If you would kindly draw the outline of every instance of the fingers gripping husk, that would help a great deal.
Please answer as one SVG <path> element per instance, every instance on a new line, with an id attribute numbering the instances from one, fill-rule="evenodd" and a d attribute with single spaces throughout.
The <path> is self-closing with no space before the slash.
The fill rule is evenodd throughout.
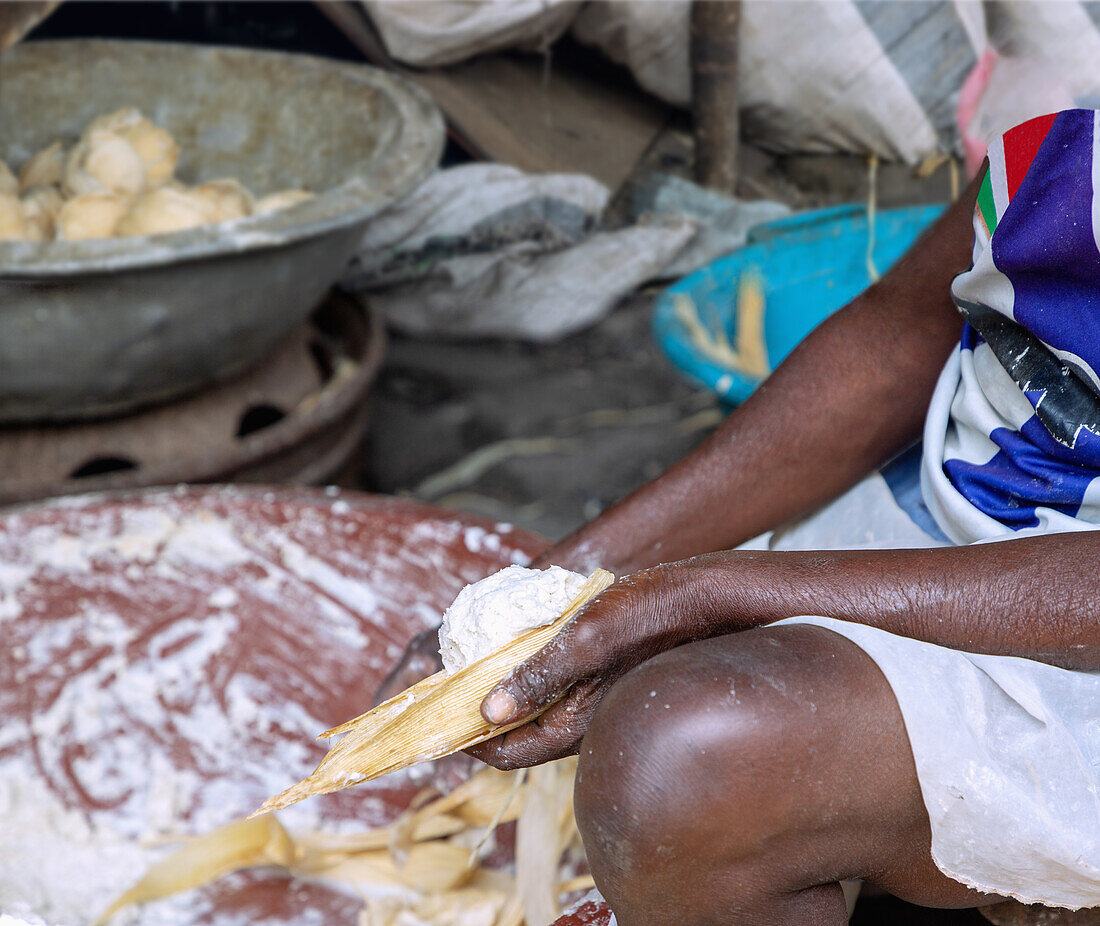
<path id="1" fill-rule="evenodd" d="M 500 727 L 486 722 L 479 708 L 486 694 L 516 667 L 542 649 L 568 624 L 584 604 L 613 583 L 614 575 L 598 568 L 572 603 L 555 622 L 522 635 L 489 656 L 450 676 L 439 672 L 357 718 L 325 732 L 322 736 L 341 735 L 345 737 L 334 745 L 309 777 L 266 801 L 253 816 L 282 809 L 308 797 L 333 792 L 412 765 L 452 754 L 498 735 L 532 719 L 537 713 L 515 724 Z"/>

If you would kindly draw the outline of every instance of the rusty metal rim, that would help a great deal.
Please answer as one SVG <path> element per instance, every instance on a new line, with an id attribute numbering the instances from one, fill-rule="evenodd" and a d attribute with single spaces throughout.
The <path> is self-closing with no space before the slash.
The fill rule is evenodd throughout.
<path id="1" fill-rule="evenodd" d="M 365 346 L 362 358 L 356 358 L 357 368 L 349 378 L 331 380 L 319 390 L 317 404 L 308 416 L 296 414 L 292 409 L 282 421 L 241 439 L 224 452 L 203 460 L 199 466 L 195 458 L 183 459 L 177 464 L 112 473 L 58 484 L 54 489 L 67 495 L 109 492 L 130 491 L 224 478 L 276 457 L 307 441 L 312 436 L 346 422 L 349 428 L 354 425 L 356 407 L 363 403 L 381 368 L 385 352 L 386 334 L 382 313 L 372 310 L 366 302 L 342 293 L 332 293 L 328 299 L 342 301 L 362 311 L 365 321 Z M 21 505 L 30 502 L 16 498 L 10 504 Z"/>

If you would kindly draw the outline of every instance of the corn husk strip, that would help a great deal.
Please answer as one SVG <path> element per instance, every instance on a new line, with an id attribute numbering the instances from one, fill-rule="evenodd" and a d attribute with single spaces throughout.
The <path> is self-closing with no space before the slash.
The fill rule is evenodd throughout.
<path id="1" fill-rule="evenodd" d="M 330 793 L 421 762 L 455 753 L 520 725 L 495 726 L 485 721 L 479 709 L 484 696 L 515 667 L 547 645 L 589 599 L 608 587 L 615 579 L 610 573 L 597 568 L 575 600 L 555 623 L 522 635 L 494 653 L 435 684 L 424 686 L 395 717 L 392 700 L 364 715 L 346 729 L 346 736 L 332 747 L 311 776 L 265 802 L 256 814 L 278 810 L 311 796 Z M 375 712 L 382 712 L 388 720 L 379 722 Z"/>
<path id="2" fill-rule="evenodd" d="M 507 903 L 507 897 L 499 892 L 466 889 L 424 897 L 411 903 L 407 903 L 398 898 L 367 898 L 366 915 L 361 921 L 368 926 L 407 926 L 410 922 L 433 926 L 494 926 Z"/>
<path id="3" fill-rule="evenodd" d="M 498 824 L 517 819 L 522 805 L 522 797 L 518 786 L 523 780 L 523 772 L 501 772 L 491 768 L 484 768 L 447 794 L 408 814 L 388 826 L 357 833 L 311 833 L 298 838 L 299 854 L 334 857 L 338 853 L 348 854 L 390 848 L 395 842 L 395 829 L 401 828 L 414 843 L 453 836 L 471 827 L 488 827 L 487 836 Z"/>
<path id="4" fill-rule="evenodd" d="M 412 847 L 415 843 L 414 835 L 418 819 L 417 813 L 440 794 L 435 788 L 427 788 L 418 793 L 407 808 L 399 816 L 390 827 L 390 838 L 386 847 L 392 859 L 399 867 L 403 865 Z"/>
<path id="5" fill-rule="evenodd" d="M 515 881 L 513 876 L 504 871 L 494 869 L 478 868 L 467 885 L 465 889 L 478 889 L 496 891 L 509 896 L 513 895 L 515 891 Z"/>
<path id="6" fill-rule="evenodd" d="M 152 866 L 144 878 L 115 902 L 98 923 L 124 907 L 207 884 L 232 871 L 259 865 L 278 865 L 296 876 L 317 877 L 361 887 L 367 884 L 393 892 L 393 896 L 369 902 L 362 914 L 363 923 L 419 923 L 452 926 L 521 926 L 525 916 L 517 879 L 505 872 L 470 866 L 470 837 L 477 839 L 483 826 L 516 816 L 516 807 L 525 804 L 529 788 L 524 773 L 502 773 L 487 767 L 446 795 L 412 811 L 414 845 L 408 846 L 402 863 L 390 853 L 393 825 L 357 834 L 313 832 L 291 836 L 270 816 L 248 821 L 238 821 L 188 843 L 176 853 Z M 540 772 L 552 794 L 544 818 L 557 821 L 559 848 L 578 837 L 570 810 L 575 758 L 552 764 L 557 773 Z M 557 867 L 547 876 L 558 895 L 587 886 L 585 878 L 563 881 Z M 531 865 L 529 852 L 516 862 L 518 873 Z M 457 815 L 465 809 L 471 811 L 472 823 Z"/>
<path id="7" fill-rule="evenodd" d="M 595 887 L 595 881 L 591 874 L 578 876 L 560 883 L 557 888 L 559 896 L 567 895 L 579 891 L 588 891 Z"/>
<path id="8" fill-rule="evenodd" d="M 497 810 L 487 823 L 485 830 L 480 838 L 471 849 L 468 864 L 471 868 L 479 862 L 481 852 L 487 842 L 504 819 L 510 808 L 518 804 L 517 797 L 526 779 L 526 769 L 522 769 L 512 774 L 512 785 Z M 513 818 L 518 818 L 519 814 L 518 809 Z"/>
<path id="9" fill-rule="evenodd" d="M 497 922 L 497 926 L 523 926 L 525 921 L 524 916 L 523 902 L 519 895 L 513 894 L 509 899 Z"/>
<path id="10" fill-rule="evenodd" d="M 236 870 L 263 865 L 291 866 L 295 858 L 294 844 L 288 833 L 274 817 L 267 817 L 236 821 L 190 841 L 180 849 L 151 867 L 140 881 L 113 902 L 94 922 L 93 926 L 99 926 L 124 907 L 162 898 L 186 890 L 202 886 Z"/>
<path id="11" fill-rule="evenodd" d="M 450 793 L 422 809 L 419 815 L 428 815 L 436 813 L 454 813 L 473 826 L 492 826 L 517 818 L 522 801 L 513 802 L 517 786 L 517 780 L 522 783 L 524 772 L 502 772 L 486 766 Z"/>
<path id="12" fill-rule="evenodd" d="M 328 867 L 311 872 L 339 881 L 402 886 L 424 893 L 431 893 L 454 890 L 470 880 L 472 872 L 467 866 L 468 851 L 464 847 L 443 841 L 434 841 L 413 845 L 403 865 L 397 865 L 386 850 L 361 853 L 345 857 Z"/>
<path id="13" fill-rule="evenodd" d="M 517 824 L 516 843 L 516 870 L 517 894 L 522 900 L 526 926 L 548 926 L 560 913 L 557 890 L 559 865 L 563 846 L 562 813 L 571 806 L 572 785 L 575 773 L 575 762 L 563 761 L 536 767 L 530 770 L 527 799 Z"/>
<path id="14" fill-rule="evenodd" d="M 770 373 L 765 337 L 765 300 L 761 280 L 756 273 L 750 271 L 742 274 L 739 283 L 736 316 L 735 344 L 731 344 L 728 335 L 720 322 L 712 327 L 704 322 L 695 301 L 684 293 L 674 296 L 674 313 L 677 320 L 685 330 L 696 349 L 709 359 L 728 369 L 761 379 Z"/>
<path id="15" fill-rule="evenodd" d="M 392 827 L 383 827 L 359 833 L 315 833 L 301 838 L 298 843 L 303 852 L 325 853 L 332 854 L 341 853 L 348 855 L 366 851 L 387 849 L 393 841 Z M 412 842 L 420 842 L 444 838 L 466 830 L 470 824 L 460 817 L 450 814 L 439 814 L 417 820 L 411 834 Z"/>
<path id="16" fill-rule="evenodd" d="M 348 732 L 354 728 L 358 728 L 362 734 L 368 731 L 367 724 L 376 724 L 379 730 L 404 711 L 407 706 L 414 701 L 425 696 L 447 679 L 446 673 L 439 672 L 417 683 L 390 699 L 353 719 L 319 734 L 317 740 L 328 739 Z"/>

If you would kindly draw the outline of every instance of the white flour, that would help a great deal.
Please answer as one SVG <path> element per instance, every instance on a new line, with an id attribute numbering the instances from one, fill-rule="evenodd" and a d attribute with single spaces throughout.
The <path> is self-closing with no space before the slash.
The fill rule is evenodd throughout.
<path id="1" fill-rule="evenodd" d="M 491 654 L 526 631 L 550 624 L 560 616 L 577 596 L 586 581 L 585 577 L 556 566 L 541 571 L 513 565 L 463 589 L 445 613 L 439 630 L 440 650 L 444 667 L 448 673 L 453 673 Z"/>
<path id="2" fill-rule="evenodd" d="M 340 499 L 296 506 L 265 498 L 275 525 L 206 510 L 177 492 L 147 496 L 144 506 L 105 512 L 99 499 L 72 499 L 0 518 L 0 625 L 5 631 L 10 678 L 0 678 L 0 926 L 83 926 L 173 847 L 164 838 L 208 831 L 254 809 L 262 799 L 310 773 L 324 750 L 312 738 L 338 718 L 314 716 L 303 704 L 326 702 L 337 682 L 347 687 L 361 666 L 375 666 L 400 652 L 382 611 L 417 616 L 427 625 L 438 619 L 439 599 L 479 574 L 476 559 L 459 574 L 442 547 L 467 540 L 462 523 L 430 519 L 375 545 L 369 515 Z M 354 791 L 351 813 L 332 802 L 308 801 L 279 815 L 289 829 L 357 830 L 384 822 L 385 805 L 367 785 Z M 208 912 L 209 896 L 189 892 L 112 919 L 112 925 L 185 926 Z M 514 542 L 488 532 L 476 540 L 501 561 L 527 561 Z M 255 614 L 268 611 L 299 617 L 283 641 L 277 621 L 257 627 Z M 241 670 L 228 655 L 259 651 L 272 664 Z M 361 538 L 348 548 L 332 538 L 353 533 Z M 235 924 L 237 917 L 217 915 L 218 926 Z M 407 568 L 425 579 L 400 578 Z M 29 695 L 31 713 L 16 704 Z M 78 799 L 94 810 L 73 809 Z"/>

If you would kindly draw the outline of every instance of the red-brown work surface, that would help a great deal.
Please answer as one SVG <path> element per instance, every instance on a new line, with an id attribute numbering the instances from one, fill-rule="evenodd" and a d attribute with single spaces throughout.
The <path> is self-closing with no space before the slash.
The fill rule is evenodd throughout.
<path id="1" fill-rule="evenodd" d="M 87 832 L 67 840 L 75 814 L 91 832 L 109 831 L 118 866 L 127 866 L 125 847 L 181 833 L 203 832 L 254 810 L 263 799 L 310 772 L 325 752 L 315 734 L 368 708 L 372 694 L 414 633 L 435 622 L 460 588 L 512 562 L 525 563 L 545 542 L 505 525 L 404 500 L 300 489 L 195 488 L 63 500 L 0 514 L 0 818 L 5 807 L 49 805 L 49 820 L 65 816 L 64 828 L 19 816 L 0 837 L 0 852 L 19 853 L 26 868 L 28 913 L 47 896 L 54 866 L 71 894 L 91 875 Z M 134 923 L 356 924 L 361 899 L 323 885 L 295 881 L 273 870 L 234 874 L 206 888 L 151 905 Z M 425 771 L 413 771 L 303 803 L 280 817 L 289 825 L 355 830 L 392 821 L 425 783 Z M 101 884 L 87 902 L 92 908 L 111 899 Z M 124 888 L 143 872 L 134 870 L 111 875 Z"/>
<path id="2" fill-rule="evenodd" d="M 613 919 L 611 910 L 596 892 L 592 892 L 589 896 L 583 899 L 568 912 L 555 921 L 554 926 L 611 926 Z"/>

